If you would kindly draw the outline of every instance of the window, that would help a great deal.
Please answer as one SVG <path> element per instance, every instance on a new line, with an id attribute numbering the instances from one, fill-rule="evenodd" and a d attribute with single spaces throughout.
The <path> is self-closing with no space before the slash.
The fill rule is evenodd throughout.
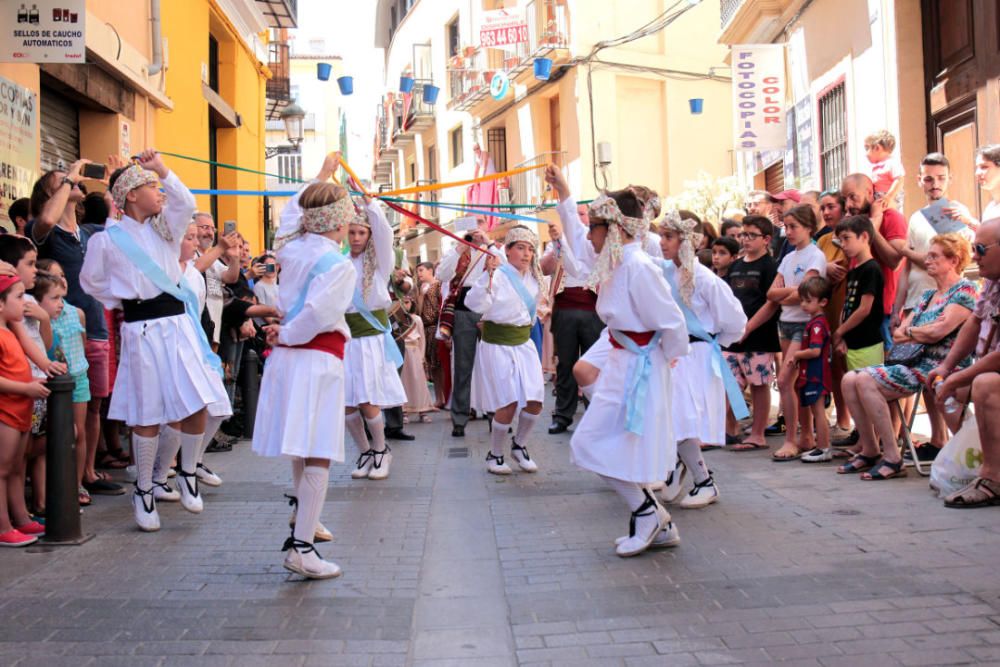
<path id="1" fill-rule="evenodd" d="M 487 129 L 487 145 L 486 149 L 493 160 L 495 168 L 499 172 L 507 171 L 506 152 L 506 135 L 505 128 Z"/>
<path id="2" fill-rule="evenodd" d="M 448 56 L 453 56 L 459 54 L 460 50 L 460 37 L 458 17 L 456 16 L 452 21 L 447 24 L 447 40 Z"/>
<path id="3" fill-rule="evenodd" d="M 302 168 L 302 157 L 301 153 L 292 153 L 288 154 L 280 154 L 278 157 L 278 167 L 279 183 L 289 183 L 301 180 Z"/>
<path id="4" fill-rule="evenodd" d="M 217 93 L 219 92 L 219 43 L 211 34 L 209 37 L 209 50 L 208 59 L 209 79 L 208 84 L 211 89 Z"/>
<path id="5" fill-rule="evenodd" d="M 429 180 L 436 181 L 437 177 L 437 153 L 435 145 L 427 148 L 426 172 Z"/>
<path id="6" fill-rule="evenodd" d="M 450 148 L 451 153 L 450 158 L 451 167 L 454 168 L 462 164 L 464 159 L 463 154 L 464 150 L 463 145 L 463 127 L 460 125 L 449 132 Z"/>
<path id="7" fill-rule="evenodd" d="M 848 175 L 848 164 L 847 125 L 845 83 L 841 81 L 821 94 L 818 99 L 820 134 L 820 164 L 823 189 L 839 188 L 844 177 Z"/>

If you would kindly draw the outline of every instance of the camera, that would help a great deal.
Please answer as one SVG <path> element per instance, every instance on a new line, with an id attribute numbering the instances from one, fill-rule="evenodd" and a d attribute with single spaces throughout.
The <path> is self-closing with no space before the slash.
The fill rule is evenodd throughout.
<path id="1" fill-rule="evenodd" d="M 466 233 L 463 238 L 467 242 L 472 242 L 474 235 L 473 233 Z"/>

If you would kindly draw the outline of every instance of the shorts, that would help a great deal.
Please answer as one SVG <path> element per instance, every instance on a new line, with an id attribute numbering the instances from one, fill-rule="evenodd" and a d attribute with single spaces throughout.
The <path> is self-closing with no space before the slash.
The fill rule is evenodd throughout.
<path id="1" fill-rule="evenodd" d="M 85 355 L 89 365 L 87 372 L 87 377 L 89 385 L 88 394 L 94 398 L 106 398 L 110 393 L 111 388 L 110 379 L 110 361 L 111 347 L 109 341 L 87 339 L 85 347 Z M 74 394 L 74 403 L 76 401 Z"/>
<path id="2" fill-rule="evenodd" d="M 31 423 L 31 432 L 32 436 L 39 437 L 45 435 L 47 431 L 47 399 L 35 399 Z"/>
<path id="3" fill-rule="evenodd" d="M 800 342 L 803 340 L 805 329 L 807 322 L 787 322 L 779 320 L 778 325 L 779 338 L 783 340 L 794 342 Z"/>
<path id="4" fill-rule="evenodd" d="M 823 382 L 808 382 L 804 385 L 798 388 L 799 402 L 801 407 L 810 407 L 816 403 L 828 393 L 825 388 Z"/>
<path id="5" fill-rule="evenodd" d="M 885 349 L 881 343 L 855 350 L 847 349 L 846 359 L 847 371 L 853 371 L 872 366 L 878 366 L 883 364 Z"/>
<path id="6" fill-rule="evenodd" d="M 769 386 L 774 378 L 774 353 L 736 352 L 724 352 L 725 357 L 734 376 L 739 384 L 740 388 L 745 390 L 749 386 Z"/>
<path id="7" fill-rule="evenodd" d="M 75 383 L 72 398 L 72 403 L 88 403 L 91 399 L 90 385 L 87 372 L 82 372 L 71 377 Z"/>

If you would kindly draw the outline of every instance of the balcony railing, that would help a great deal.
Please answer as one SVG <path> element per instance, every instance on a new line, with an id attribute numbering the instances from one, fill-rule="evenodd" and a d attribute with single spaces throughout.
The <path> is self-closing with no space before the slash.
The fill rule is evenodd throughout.
<path id="1" fill-rule="evenodd" d="M 720 0 L 720 14 L 721 28 L 725 28 L 726 26 L 736 13 L 740 6 L 744 0 Z"/>
<path id="2" fill-rule="evenodd" d="M 269 26 L 273 28 L 297 28 L 297 0 L 256 0 L 257 7 L 265 17 Z"/>
<path id="3" fill-rule="evenodd" d="M 266 98 L 278 101 L 288 101 L 290 97 L 290 69 L 289 44 L 285 41 L 273 41 L 268 46 L 268 67 L 272 74 L 272 78 L 266 81 Z"/>
<path id="4" fill-rule="evenodd" d="M 555 198 L 544 179 L 544 170 L 535 169 L 512 176 L 501 182 L 498 193 L 500 204 L 529 204 L 540 208 L 545 203 Z M 563 157 L 566 153 L 562 151 L 551 151 L 537 155 L 518 164 L 513 169 L 529 166 L 534 166 L 551 163 L 561 163 Z M 509 208 L 507 212 L 514 212 L 514 208 Z"/>

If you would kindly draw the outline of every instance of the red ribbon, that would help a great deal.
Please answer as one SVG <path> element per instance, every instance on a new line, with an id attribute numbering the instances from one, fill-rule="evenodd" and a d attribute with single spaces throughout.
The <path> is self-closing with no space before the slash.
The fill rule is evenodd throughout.
<path id="1" fill-rule="evenodd" d="M 485 253 L 487 250 L 467 241 L 444 228 L 392 202 L 386 201 L 383 198 L 382 202 L 391 209 L 414 220 L 450 237 L 474 250 Z"/>

